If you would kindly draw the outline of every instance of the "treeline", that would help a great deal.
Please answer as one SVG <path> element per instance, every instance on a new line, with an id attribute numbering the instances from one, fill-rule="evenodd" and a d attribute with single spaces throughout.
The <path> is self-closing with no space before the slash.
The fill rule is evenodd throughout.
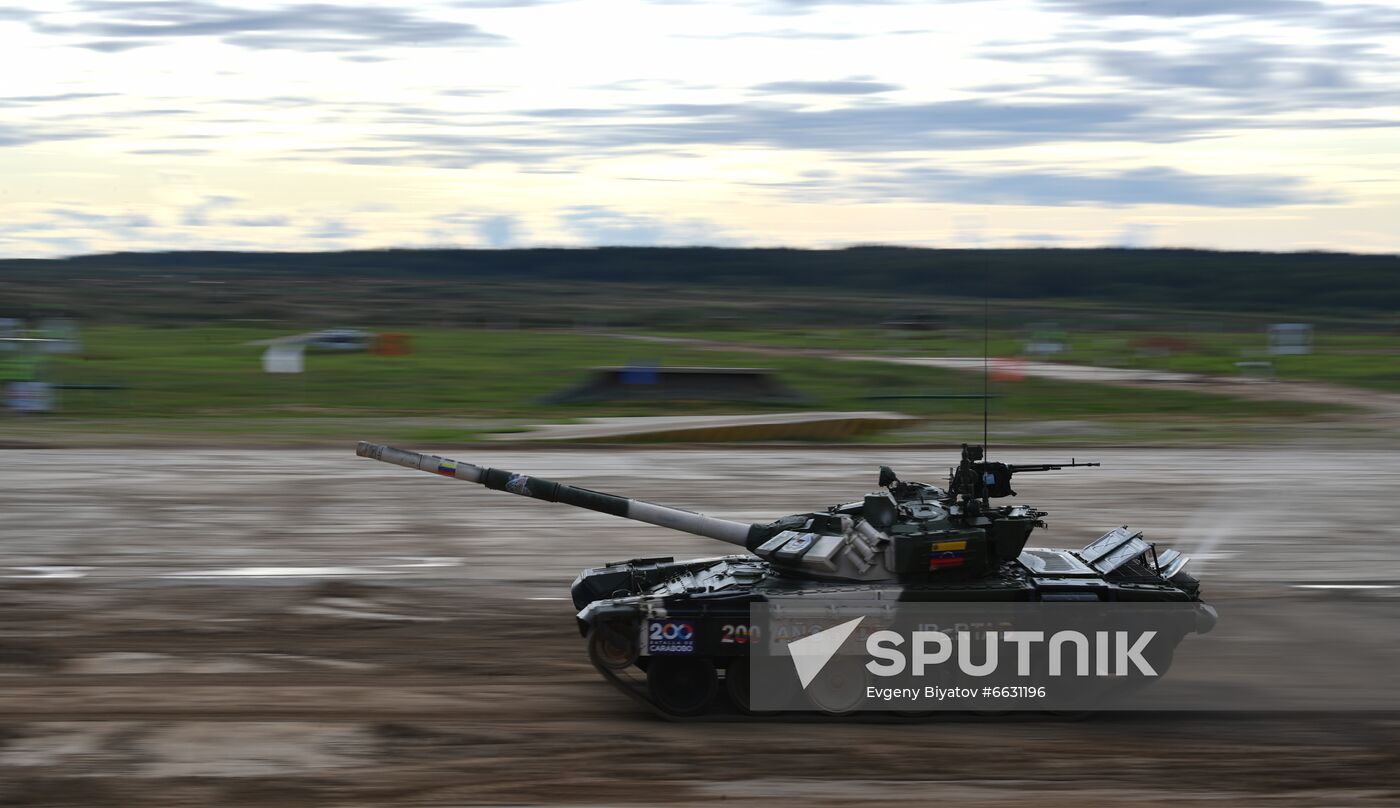
<path id="1" fill-rule="evenodd" d="M 1026 300 L 1065 300 L 1205 310 L 1392 315 L 1400 311 L 1400 256 L 1323 253 L 1268 253 L 1141 249 L 944 250 L 869 246 L 832 250 L 695 248 L 626 248 L 483 250 L 398 250 L 304 253 L 183 252 L 97 255 L 54 260 L 0 260 L 0 282 L 80 283 L 136 276 L 194 277 L 213 280 L 258 277 L 268 280 L 331 281 L 335 279 L 372 278 L 381 281 L 501 282 L 535 284 L 546 295 L 551 284 L 631 284 L 701 288 L 826 289 L 856 293 Z"/>

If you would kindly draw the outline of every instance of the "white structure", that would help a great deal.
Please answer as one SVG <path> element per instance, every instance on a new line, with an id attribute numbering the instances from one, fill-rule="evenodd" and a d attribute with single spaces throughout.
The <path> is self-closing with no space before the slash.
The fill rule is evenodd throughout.
<path id="1" fill-rule="evenodd" d="M 304 355 L 305 343 L 297 342 L 279 342 L 269 346 L 262 356 L 262 366 L 265 373 L 302 373 L 304 369 Z"/>
<path id="2" fill-rule="evenodd" d="M 265 373 L 304 373 L 305 353 L 307 348 L 342 351 L 367 351 L 372 347 L 377 334 L 355 329 L 330 329 L 251 343 L 257 345 L 267 346 L 262 356 L 262 366 Z"/>
<path id="3" fill-rule="evenodd" d="M 54 410 L 55 402 L 52 388 L 47 383 L 38 381 L 16 381 L 8 384 L 5 389 L 5 405 L 14 412 L 48 412 Z"/>
<path id="4" fill-rule="evenodd" d="M 1268 352 L 1272 355 L 1306 355 L 1312 353 L 1313 333 L 1313 325 L 1306 323 L 1276 323 L 1269 326 L 1269 343 Z"/>

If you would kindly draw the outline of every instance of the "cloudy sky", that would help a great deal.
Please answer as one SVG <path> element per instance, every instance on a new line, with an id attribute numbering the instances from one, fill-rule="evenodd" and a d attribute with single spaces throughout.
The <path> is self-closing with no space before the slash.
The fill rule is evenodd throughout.
<path id="1" fill-rule="evenodd" d="M 491 246 L 627 244 L 1029 246 L 1117 245 L 1400 252 L 1400 5 L 1324 0 L 945 0 L 941 2 L 782 0 L 687 2 L 504 0 L 264 4 L 218 0 L 76 0 L 0 6 L 0 257 L 47 256 L 106 251 L 203 248 L 302 250 L 395 246 Z"/>

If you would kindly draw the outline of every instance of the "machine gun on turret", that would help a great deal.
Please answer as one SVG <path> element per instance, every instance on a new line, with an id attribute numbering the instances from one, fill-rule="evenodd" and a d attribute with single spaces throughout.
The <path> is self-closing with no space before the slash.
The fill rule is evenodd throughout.
<path id="1" fill-rule="evenodd" d="M 984 447 L 963 444 L 960 464 L 950 474 L 950 492 L 969 500 L 981 500 L 1018 495 L 1010 487 L 1013 474 L 1024 472 L 1037 472 L 1079 467 L 1096 467 L 1102 464 L 1095 462 L 1078 463 L 1073 457 L 1069 464 L 1024 464 L 1020 465 L 988 462 L 984 460 Z"/>

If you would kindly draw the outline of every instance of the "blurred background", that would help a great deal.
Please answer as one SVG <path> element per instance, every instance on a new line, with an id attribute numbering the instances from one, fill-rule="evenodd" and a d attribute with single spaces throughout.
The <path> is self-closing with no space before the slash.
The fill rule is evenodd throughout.
<path id="1" fill-rule="evenodd" d="M 994 436 L 1022 443 L 1157 444 L 1267 443 L 1314 434 L 1347 441 L 1385 439 L 1400 382 L 1400 299 L 1393 256 L 1230 253 L 1153 250 L 1029 250 L 977 251 L 859 248 L 831 251 L 658 248 L 609 248 L 584 250 L 378 251 L 314 255 L 214 253 L 128 254 L 3 263 L 0 355 L 7 396 L 6 436 L 13 446 L 104 445 L 214 441 L 248 435 L 283 445 L 352 440 L 369 432 L 383 439 L 449 444 L 490 440 L 678 439 L 687 428 L 731 429 L 704 439 L 803 439 L 957 443 L 979 432 L 985 391 Z M 983 355 L 992 387 L 984 391 Z"/>
<path id="2" fill-rule="evenodd" d="M 144 805 L 803 804 L 1121 805 L 1395 805 L 1400 726 L 1391 685 L 1400 588 L 1400 195 L 1397 191 L 1397 9 L 1365 0 L 961 0 L 955 3 L 837 0 L 377 0 L 337 3 L 195 0 L 66 0 L 0 8 L 0 336 L 0 801 L 2 806 Z M 1018 482 L 1019 502 L 1050 511 L 1043 544 L 1075 548 L 1124 523 L 1190 555 L 1232 654 L 1178 653 L 1172 683 L 1241 697 L 1239 713 L 1118 713 L 1096 717 L 956 715 L 920 722 L 805 720 L 666 723 L 610 689 L 588 665 L 566 590 L 581 568 L 632 558 L 722 553 L 706 540 L 356 459 L 354 442 L 366 439 L 753 522 L 850 501 L 874 488 L 879 465 L 936 485 L 985 428 L 993 461 L 1104 463 Z"/>

